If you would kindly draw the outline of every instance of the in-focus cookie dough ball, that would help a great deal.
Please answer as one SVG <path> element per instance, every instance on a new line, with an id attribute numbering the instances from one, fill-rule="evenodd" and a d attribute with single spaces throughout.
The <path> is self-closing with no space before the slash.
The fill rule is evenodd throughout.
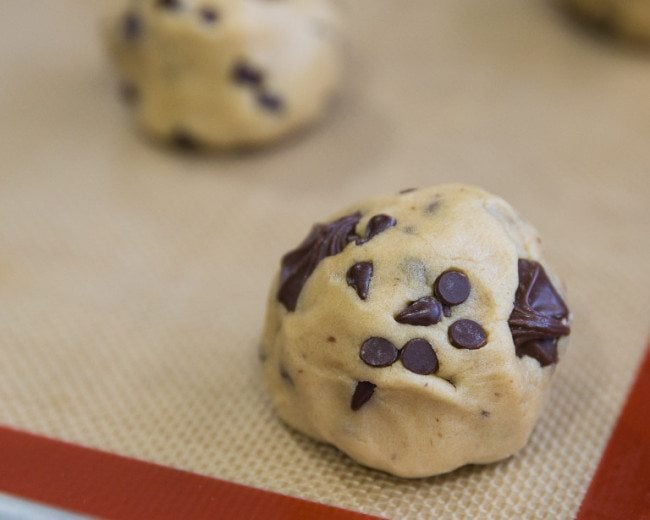
<path id="1" fill-rule="evenodd" d="M 472 186 L 443 185 L 364 201 L 314 226 L 305 240 L 282 258 L 281 270 L 270 291 L 261 354 L 265 375 L 277 413 L 288 424 L 314 438 L 334 445 L 362 464 L 404 477 L 421 477 L 447 472 L 468 463 L 489 463 L 510 456 L 525 445 L 538 417 L 564 342 L 558 339 L 569 334 L 569 312 L 561 296 L 559 282 L 541 257 L 539 236 L 505 201 Z"/>
<path id="2" fill-rule="evenodd" d="M 650 44 L 650 0 L 566 0 L 569 6 L 576 14 L 584 16 L 598 27 L 609 32 L 615 33 L 640 43 Z"/>
<path id="3" fill-rule="evenodd" d="M 238 148 L 258 145 L 274 140 L 313 119 L 323 110 L 337 83 L 339 68 L 336 17 L 325 0 L 133 0 L 108 19 L 106 32 L 112 58 L 121 77 L 123 98 L 130 105 L 140 126 L 153 136 L 186 147 Z"/>

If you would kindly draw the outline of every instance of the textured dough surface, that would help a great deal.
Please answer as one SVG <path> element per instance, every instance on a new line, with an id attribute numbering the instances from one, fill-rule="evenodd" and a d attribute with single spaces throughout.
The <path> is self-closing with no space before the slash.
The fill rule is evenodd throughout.
<path id="1" fill-rule="evenodd" d="M 163 140 L 177 141 L 181 144 L 223 148 L 254 146 L 274 140 L 315 118 L 323 109 L 336 86 L 339 71 L 336 16 L 324 0 L 255 1 L 251 0 L 133 0 L 107 19 L 106 34 L 111 54 L 138 124 L 151 135 Z"/>
<path id="2" fill-rule="evenodd" d="M 650 44 L 650 0 L 567 0 L 574 9 L 605 28 L 634 40 Z"/>
<path id="3" fill-rule="evenodd" d="M 508 323 L 518 285 L 518 257 L 542 262 L 538 234 L 503 200 L 472 186 L 444 185 L 397 195 L 371 199 L 331 217 L 327 222 L 359 211 L 362 216 L 355 230 L 361 236 L 370 217 L 383 213 L 394 217 L 397 224 L 361 245 L 348 244 L 340 253 L 323 259 L 307 280 L 291 313 L 277 299 L 279 280 L 275 280 L 269 296 L 261 356 L 274 407 L 284 422 L 316 439 L 333 444 L 360 463 L 404 477 L 421 477 L 447 472 L 468 463 L 488 463 L 508 457 L 524 446 L 539 414 L 555 365 L 543 367 L 530 356 L 517 357 Z M 420 326 L 399 323 L 393 318 L 410 302 L 431 294 L 435 278 L 451 268 L 466 273 L 472 286 L 469 297 L 436 325 Z M 433 346 L 440 365 L 435 374 L 421 375 L 407 370 L 400 361 L 383 368 L 370 367 L 360 359 L 360 347 L 367 338 L 376 336 L 386 338 L 399 348 L 413 338 L 423 338 Z M 448 325 L 463 317 L 478 322 L 488 334 L 488 344 L 477 350 L 457 349 L 448 342 Z M 357 262 L 373 262 L 374 270 L 367 299 L 363 301 L 346 281 L 346 271 Z M 376 387 L 371 399 L 356 411 L 351 410 L 350 401 L 358 381 L 371 381 Z M 554 275 L 544 266 L 555 287 L 560 288 Z"/>

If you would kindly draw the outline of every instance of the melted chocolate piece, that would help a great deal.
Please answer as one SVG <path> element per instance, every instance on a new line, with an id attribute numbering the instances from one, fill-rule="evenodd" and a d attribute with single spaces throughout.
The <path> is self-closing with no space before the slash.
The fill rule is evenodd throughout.
<path id="1" fill-rule="evenodd" d="M 370 262 L 357 262 L 347 271 L 346 278 L 348 285 L 354 288 L 361 300 L 366 300 L 369 292 L 369 288 L 373 273 L 373 264 Z"/>
<path id="2" fill-rule="evenodd" d="M 257 98 L 258 103 L 264 108 L 269 111 L 274 112 L 278 112 L 282 110 L 284 106 L 282 99 L 278 96 L 265 91 L 258 93 Z"/>
<path id="3" fill-rule="evenodd" d="M 257 86 L 263 82 L 264 76 L 260 70 L 244 62 L 237 62 L 232 69 L 232 77 L 235 82 L 239 84 Z"/>
<path id="4" fill-rule="evenodd" d="M 385 367 L 391 365 L 398 359 L 399 353 L 398 349 L 389 341 L 384 338 L 378 337 L 371 337 L 362 344 L 360 351 L 360 357 L 367 365 L 374 367 Z"/>
<path id="5" fill-rule="evenodd" d="M 199 15 L 202 20 L 207 23 L 211 24 L 217 21 L 219 17 L 218 13 L 214 8 L 204 7 L 199 10 Z"/>
<path id="6" fill-rule="evenodd" d="M 508 321 L 511 331 L 517 356 L 522 357 L 526 355 L 537 359 L 542 367 L 555 363 L 558 359 L 557 350 L 557 341 L 562 336 L 569 335 L 571 329 L 566 323 L 569 313 L 568 308 L 553 286 L 541 265 L 537 262 L 519 258 L 518 265 L 519 284 L 515 296 L 514 307 Z"/>
<path id="7" fill-rule="evenodd" d="M 468 349 L 478 349 L 486 345 L 487 341 L 487 335 L 481 325 L 472 320 L 466 319 L 462 319 L 454 322 L 448 329 L 448 335 L 450 343 L 457 348 Z"/>
<path id="8" fill-rule="evenodd" d="M 412 372 L 423 375 L 428 375 L 438 370 L 439 365 L 437 357 L 430 343 L 423 339 L 413 339 L 407 342 L 402 349 L 401 354 L 401 361 L 405 368 Z"/>
<path id="9" fill-rule="evenodd" d="M 434 289 L 436 296 L 440 299 L 442 303 L 451 306 L 458 305 L 466 300 L 470 293 L 471 288 L 468 277 L 462 272 L 454 270 L 450 270 L 443 273 L 437 278 L 434 284 Z"/>
<path id="10" fill-rule="evenodd" d="M 142 22 L 141 18 L 134 13 L 127 13 L 124 17 L 122 23 L 122 30 L 125 38 L 131 41 L 135 40 L 139 38 L 142 32 Z"/>
<path id="11" fill-rule="evenodd" d="M 356 387 L 351 400 L 351 409 L 355 411 L 359 410 L 372 396 L 376 387 L 376 385 L 368 381 L 359 381 Z"/>
<path id="12" fill-rule="evenodd" d="M 360 245 L 370 240 L 378 234 L 396 225 L 396 220 L 391 216 L 383 214 L 379 214 L 372 217 L 369 221 L 366 228 L 365 237 L 357 239 L 357 244 Z"/>
<path id="13" fill-rule="evenodd" d="M 354 241 L 357 237 L 355 228 L 362 216 L 358 212 L 351 215 L 345 216 L 331 223 L 315 225 L 305 240 L 295 249 L 284 255 L 281 261 L 281 268 L 278 294 L 277 298 L 285 307 L 289 311 L 294 311 L 301 291 L 309 277 L 324 258 L 335 255 L 341 252 L 349 242 Z"/>
<path id="14" fill-rule="evenodd" d="M 442 314 L 442 307 L 436 299 L 430 296 L 426 296 L 415 301 L 410 304 L 395 317 L 395 320 L 400 323 L 414 325 L 420 325 L 424 326 L 433 325 L 440 321 Z"/>

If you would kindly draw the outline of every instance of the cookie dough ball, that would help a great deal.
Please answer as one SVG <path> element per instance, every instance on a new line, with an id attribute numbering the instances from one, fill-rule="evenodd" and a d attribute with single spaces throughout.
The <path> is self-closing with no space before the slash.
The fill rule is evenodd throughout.
<path id="1" fill-rule="evenodd" d="M 619 34 L 627 38 L 641 43 L 650 44 L 650 0 L 567 0 L 571 9 L 578 14 L 583 16 L 601 28 L 611 32 Z"/>
<path id="2" fill-rule="evenodd" d="M 282 258 L 280 272 L 270 292 L 261 353 L 265 375 L 276 411 L 286 423 L 314 438 L 334 445 L 362 464 L 404 477 L 422 477 L 447 472 L 468 463 L 483 464 L 506 458 L 525 446 L 539 414 L 556 365 L 565 347 L 560 338 L 569 334 L 569 312 L 560 293 L 559 282 L 542 258 L 538 234 L 505 201 L 472 186 L 443 185 L 364 201 L 314 226 L 304 241 Z"/>
<path id="3" fill-rule="evenodd" d="M 258 145 L 274 140 L 314 119 L 324 108 L 337 83 L 339 68 L 335 15 L 324 0 L 134 0 L 108 20 L 106 32 L 111 55 L 122 80 L 123 96 L 131 107 L 139 125 L 147 132 L 157 138 L 187 147 L 237 148 Z"/>

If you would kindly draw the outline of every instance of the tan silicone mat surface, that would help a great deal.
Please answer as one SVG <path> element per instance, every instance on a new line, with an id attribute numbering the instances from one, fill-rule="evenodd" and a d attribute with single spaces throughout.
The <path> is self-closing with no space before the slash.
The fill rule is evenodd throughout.
<path id="1" fill-rule="evenodd" d="M 585 35 L 546 1 L 356 0 L 342 6 L 349 36 L 347 74 L 342 94 L 324 122 L 301 137 L 251 156 L 190 158 L 150 146 L 131 129 L 96 34 L 101 3 L 72 0 L 2 0 L 0 8 L 0 423 L 154 462 L 392 518 L 570 518 L 577 510 L 623 401 L 648 335 L 650 226 L 650 58 Z M 566 281 L 575 318 L 570 349 L 561 361 L 549 403 L 527 447 L 512 459 L 486 467 L 467 467 L 446 476 L 409 482 L 362 468 L 332 448 L 289 431 L 274 418 L 260 376 L 256 352 L 267 290 L 282 253 L 299 243 L 313 222 L 362 197 L 448 181 L 474 182 L 505 197 L 541 230 L 548 258 Z"/>

